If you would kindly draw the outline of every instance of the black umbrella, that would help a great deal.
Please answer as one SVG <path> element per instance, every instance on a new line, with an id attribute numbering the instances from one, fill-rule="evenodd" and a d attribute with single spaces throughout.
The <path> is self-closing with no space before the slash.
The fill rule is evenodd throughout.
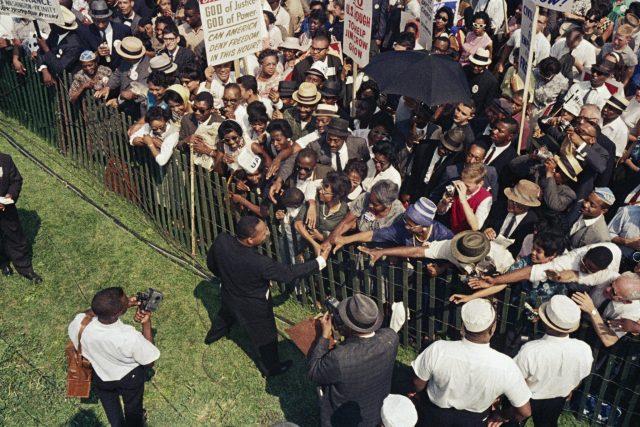
<path id="1" fill-rule="evenodd" d="M 370 77 L 377 83 L 381 91 L 389 94 L 406 95 L 432 106 L 448 103 L 453 103 L 470 100 L 471 96 L 466 77 L 459 63 L 444 55 L 435 55 L 422 51 L 390 51 L 376 55 L 363 70 Z"/>

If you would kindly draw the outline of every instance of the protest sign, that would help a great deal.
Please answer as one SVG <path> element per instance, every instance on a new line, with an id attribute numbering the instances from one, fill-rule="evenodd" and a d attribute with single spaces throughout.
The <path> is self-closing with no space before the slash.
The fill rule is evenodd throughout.
<path id="1" fill-rule="evenodd" d="M 445 6 L 449 7 L 453 12 L 455 17 L 455 15 L 456 15 L 459 2 L 458 0 L 451 0 L 447 1 L 437 1 L 433 3 L 433 9 L 434 15 L 441 7 Z M 455 25 L 455 22 L 451 24 Z"/>
<path id="2" fill-rule="evenodd" d="M 372 0 L 356 0 L 345 2 L 345 14 L 343 38 L 343 50 L 346 55 L 353 59 L 354 63 L 362 67 L 366 66 L 369 61 L 369 55 L 372 32 L 372 19 L 373 9 Z"/>
<path id="3" fill-rule="evenodd" d="M 420 17 L 419 40 L 420 45 L 426 50 L 430 50 L 432 45 L 432 35 L 433 27 L 434 11 L 433 4 L 432 0 L 421 0 L 420 5 Z"/>
<path id="4" fill-rule="evenodd" d="M 573 6 L 574 0 L 534 0 L 535 4 L 541 7 L 557 11 L 564 12 L 569 12 Z"/>
<path id="5" fill-rule="evenodd" d="M 539 8 L 534 2 L 534 0 L 524 0 L 522 9 L 521 28 L 521 39 L 518 62 L 518 75 L 523 80 L 525 89 L 523 97 L 523 106 L 527 105 L 529 94 L 530 81 L 532 77 L 532 71 L 534 50 L 531 45 L 536 33 L 536 28 L 539 12 Z M 520 154 L 527 141 L 523 141 L 524 129 L 525 124 L 528 119 L 526 116 L 526 109 L 525 107 L 519 128 L 518 148 L 517 151 Z"/>
<path id="6" fill-rule="evenodd" d="M 58 0 L 0 0 L 0 14 L 37 20 L 52 23 L 63 23 L 62 11 Z"/>
<path id="7" fill-rule="evenodd" d="M 262 10 L 262 4 L 260 0 L 200 0 L 200 10 L 204 32 L 206 55 L 208 65 L 215 65 L 239 59 L 262 50 L 262 39 L 266 34 L 266 30 Z"/>

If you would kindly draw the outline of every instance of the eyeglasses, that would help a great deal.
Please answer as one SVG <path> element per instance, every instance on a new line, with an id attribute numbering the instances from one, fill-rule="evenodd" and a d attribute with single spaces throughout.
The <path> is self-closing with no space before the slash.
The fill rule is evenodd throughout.
<path id="1" fill-rule="evenodd" d="M 592 274 L 596 272 L 590 270 L 587 266 L 584 261 L 584 259 L 581 259 L 580 261 L 581 269 L 587 274 Z"/>
<path id="2" fill-rule="evenodd" d="M 303 167 L 299 165 L 296 165 L 296 168 L 300 171 L 310 172 L 314 169 L 313 168 L 309 167 Z"/>
<path id="3" fill-rule="evenodd" d="M 328 47 L 320 48 L 315 47 L 311 47 L 310 50 L 313 52 L 318 53 L 323 51 L 327 49 L 328 49 Z"/>
<path id="4" fill-rule="evenodd" d="M 175 37 L 167 37 L 165 34 L 163 37 L 163 41 L 175 41 L 179 38 Z"/>
<path id="5" fill-rule="evenodd" d="M 436 16 L 436 18 L 434 19 L 444 22 L 448 22 L 448 17 L 446 16 Z"/>
<path id="6" fill-rule="evenodd" d="M 407 222 L 406 218 L 403 218 L 403 221 L 406 229 L 410 231 L 414 231 L 418 230 L 422 228 L 422 226 L 417 224 L 416 225 L 412 225 Z"/>
<path id="7" fill-rule="evenodd" d="M 326 190 L 323 188 L 322 188 L 318 190 L 319 192 L 320 193 L 327 196 L 332 196 L 333 194 L 330 190 Z"/>
<path id="8" fill-rule="evenodd" d="M 237 101 L 237 99 L 235 98 L 222 98 L 223 102 L 230 103 L 236 103 Z"/>
<path id="9" fill-rule="evenodd" d="M 475 23 L 472 24 L 473 28 L 478 29 L 482 29 L 486 27 L 486 24 L 481 24 L 473 22 Z"/>
<path id="10" fill-rule="evenodd" d="M 198 112 L 202 114 L 205 114 L 209 112 L 209 108 L 194 108 L 194 112 Z"/>
<path id="11" fill-rule="evenodd" d="M 598 125 L 598 119 L 596 118 L 592 118 L 584 116 L 577 116 L 576 119 L 577 123 L 585 122 L 589 123 L 593 125 Z"/>

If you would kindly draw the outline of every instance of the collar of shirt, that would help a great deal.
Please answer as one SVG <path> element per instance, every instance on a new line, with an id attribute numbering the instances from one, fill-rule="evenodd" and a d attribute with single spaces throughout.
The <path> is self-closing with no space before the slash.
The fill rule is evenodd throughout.
<path id="1" fill-rule="evenodd" d="M 506 229 L 506 228 L 513 217 L 514 215 L 513 213 L 508 213 L 504 220 L 499 234 L 502 234 Z M 511 231 L 513 234 L 513 230 L 517 227 L 527 214 L 529 212 L 524 212 L 515 216 L 515 223 Z"/>
<path id="2" fill-rule="evenodd" d="M 594 218 L 584 218 L 584 216 L 582 214 L 580 217 L 580 220 L 582 220 L 586 226 L 590 226 L 594 224 L 602 215 L 600 215 Z"/>
<path id="3" fill-rule="evenodd" d="M 333 167 L 336 167 L 335 160 L 335 155 L 340 155 L 340 158 L 343 169 L 348 161 L 348 151 L 346 141 L 345 142 L 339 150 L 338 153 L 332 153 L 332 163 Z"/>
<path id="4" fill-rule="evenodd" d="M 569 340 L 571 338 L 567 335 L 568 336 L 559 337 L 546 334 L 541 338 L 541 340 L 548 341 L 562 342 L 563 341 Z"/>
<path id="5" fill-rule="evenodd" d="M 496 145 L 492 143 L 490 147 L 487 151 L 485 155 L 485 160 L 488 156 L 490 154 L 495 147 L 495 151 L 492 156 L 491 161 L 495 161 L 496 158 L 503 152 L 507 149 L 509 148 L 510 144 L 507 144 L 501 147 Z"/>
<path id="6" fill-rule="evenodd" d="M 462 341 L 463 345 L 468 346 L 474 348 L 479 348 L 490 349 L 490 344 L 488 343 L 475 343 L 470 341 L 465 338 L 462 338 L 461 343 Z"/>
<path id="7" fill-rule="evenodd" d="M 60 34 L 59 33 L 58 40 L 58 45 L 69 33 L 68 31 Z"/>

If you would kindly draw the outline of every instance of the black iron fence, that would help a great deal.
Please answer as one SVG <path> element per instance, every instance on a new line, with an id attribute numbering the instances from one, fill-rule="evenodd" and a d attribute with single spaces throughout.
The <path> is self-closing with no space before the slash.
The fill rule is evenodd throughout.
<path id="1" fill-rule="evenodd" d="M 91 173 L 102 184 L 142 210 L 171 241 L 185 253 L 201 259 L 218 234 L 227 231 L 233 233 L 237 214 L 231 207 L 225 178 L 196 166 L 192 184 L 189 155 L 176 150 L 167 166 L 159 167 L 146 149 L 129 145 L 127 130 L 131 123 L 129 118 L 90 96 L 85 96 L 74 105 L 68 99 L 69 76 L 58 82 L 55 87 L 46 88 L 31 63 L 25 76 L 17 76 L 6 58 L 0 58 L 0 111 L 18 121 L 52 145 L 72 164 Z M 300 282 L 294 295 L 301 304 L 313 306 L 330 295 L 341 299 L 360 291 L 375 298 L 381 309 L 386 309 L 395 302 L 402 302 L 408 311 L 408 319 L 400 333 L 402 343 L 420 351 L 427 342 L 436 339 L 457 339 L 461 325 L 460 307 L 448 301 L 450 295 L 457 292 L 468 293 L 469 289 L 452 272 L 444 278 L 431 278 L 421 262 L 380 262 L 374 268 L 351 246 L 341 250 L 328 262 L 328 268 Z M 638 398 L 640 394 L 640 347 L 636 338 L 626 337 L 609 350 L 595 343 L 593 347 L 595 361 L 592 373 L 575 392 L 565 409 L 593 424 L 631 426 L 640 425 Z M 541 336 L 539 325 L 528 323 L 524 306 L 525 294 L 513 299 L 508 288 L 494 300 L 499 314 L 498 334 L 504 337 L 510 330 L 529 339 Z M 293 257 L 283 226 L 274 219 L 268 221 L 271 233 L 270 239 L 260 250 L 279 260 L 291 261 Z M 586 324 L 578 333 L 584 338 L 591 329 Z"/>

